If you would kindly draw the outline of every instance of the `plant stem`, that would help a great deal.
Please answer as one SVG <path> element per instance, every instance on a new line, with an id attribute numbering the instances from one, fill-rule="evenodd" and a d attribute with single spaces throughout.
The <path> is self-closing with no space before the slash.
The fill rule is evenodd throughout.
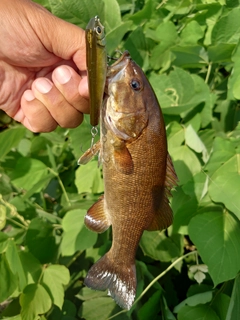
<path id="1" fill-rule="evenodd" d="M 208 66 L 206 78 L 205 79 L 205 83 L 207 84 L 208 83 L 212 68 L 212 62 L 210 62 Z"/>
<path id="2" fill-rule="evenodd" d="M 55 172 L 55 171 L 48 167 L 49 171 L 57 178 L 60 186 L 62 190 L 65 197 L 66 201 L 67 202 L 70 207 L 71 205 L 71 203 L 69 199 L 65 188 L 63 184 L 61 178 L 60 180 L 59 174 Z"/>
<path id="3" fill-rule="evenodd" d="M 18 226 L 23 229 L 27 230 L 29 228 L 23 224 L 20 223 L 11 218 L 7 217 L 6 219 L 12 223 Z"/>
<path id="4" fill-rule="evenodd" d="M 189 256 L 194 254 L 195 255 L 197 251 L 196 250 L 191 252 L 190 252 L 182 256 L 177 259 L 166 269 L 161 273 L 154 279 L 152 281 L 145 289 L 141 294 L 135 301 L 133 305 L 133 306 L 137 304 L 137 303 L 146 293 L 153 285 L 156 282 L 161 278 L 177 264 L 184 259 Z M 128 312 L 130 310 L 123 310 L 108 318 L 108 320 L 112 319 L 119 315 L 120 314 Z"/>
<path id="5" fill-rule="evenodd" d="M 82 254 L 82 251 L 80 251 L 76 253 L 71 260 L 67 263 L 66 267 L 68 268 L 72 265 L 71 264 L 75 262 L 78 257 Z"/>

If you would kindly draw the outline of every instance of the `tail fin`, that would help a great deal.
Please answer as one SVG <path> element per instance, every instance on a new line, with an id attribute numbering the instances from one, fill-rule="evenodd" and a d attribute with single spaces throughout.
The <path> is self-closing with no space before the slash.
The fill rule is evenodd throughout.
<path id="1" fill-rule="evenodd" d="M 109 294 L 116 302 L 121 308 L 126 309 L 130 309 L 134 301 L 136 292 L 136 283 L 137 285 L 136 276 L 136 270 L 135 265 L 126 266 L 124 263 L 120 265 L 115 264 L 109 260 L 109 253 L 107 253 L 91 267 L 84 282 L 86 286 L 92 289 L 99 290 L 104 290 L 108 289 Z"/>

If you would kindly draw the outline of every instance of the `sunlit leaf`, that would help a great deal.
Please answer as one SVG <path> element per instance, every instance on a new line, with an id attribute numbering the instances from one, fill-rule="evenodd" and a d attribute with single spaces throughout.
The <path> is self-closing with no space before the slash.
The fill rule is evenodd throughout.
<path id="1" fill-rule="evenodd" d="M 69 271 L 65 266 L 57 265 L 49 265 L 44 271 L 42 280 L 42 284 L 48 292 L 54 304 L 58 306 L 61 310 L 63 305 L 64 299 L 64 288 L 63 286 L 68 284 L 70 277 Z"/>
<path id="2" fill-rule="evenodd" d="M 12 148 L 16 147 L 24 136 L 26 131 L 26 129 L 22 127 L 15 127 L 17 128 L 12 128 L 7 130 L 0 133 L 0 161 L 3 160 L 6 155 Z"/>
<path id="3" fill-rule="evenodd" d="M 22 308 L 21 312 L 22 320 L 37 320 L 39 314 L 43 314 L 45 313 L 50 309 L 51 305 L 51 299 L 49 295 L 42 285 L 40 284 L 35 283 L 27 286 L 23 291 L 23 292 L 20 297 L 20 303 Z"/>
<path id="4" fill-rule="evenodd" d="M 63 235 L 61 247 L 61 251 L 63 256 L 68 256 L 73 255 L 76 251 L 83 250 L 93 246 L 97 239 L 97 233 L 88 230 L 84 224 L 84 217 L 87 211 L 83 210 L 72 210 L 67 213 L 63 219 L 62 224 L 64 232 Z"/>
<path id="5" fill-rule="evenodd" d="M 191 239 L 197 247 L 202 259 L 209 269 L 209 273 L 213 280 L 215 285 L 233 278 L 238 274 L 240 262 L 240 257 L 238 253 L 240 244 L 240 240 L 239 236 L 240 230 L 240 222 L 235 219 L 230 213 L 208 212 L 207 213 L 199 214 L 192 218 L 188 227 L 189 229 L 189 234 Z"/>

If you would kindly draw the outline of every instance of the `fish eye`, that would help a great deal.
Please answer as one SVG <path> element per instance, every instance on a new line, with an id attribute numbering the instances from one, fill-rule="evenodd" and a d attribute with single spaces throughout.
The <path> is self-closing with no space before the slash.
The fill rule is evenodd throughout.
<path id="1" fill-rule="evenodd" d="M 102 30 L 99 25 L 98 27 L 97 25 L 96 30 L 97 34 L 100 35 L 101 35 L 102 31 Z"/>
<path id="2" fill-rule="evenodd" d="M 131 88 L 135 91 L 138 91 L 142 89 L 142 85 L 141 85 L 140 81 L 133 79 L 130 83 Z"/>

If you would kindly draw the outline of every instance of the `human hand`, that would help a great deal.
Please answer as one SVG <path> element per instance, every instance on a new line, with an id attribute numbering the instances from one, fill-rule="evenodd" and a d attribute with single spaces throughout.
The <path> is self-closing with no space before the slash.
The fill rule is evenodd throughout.
<path id="1" fill-rule="evenodd" d="M 83 121 L 83 113 L 89 112 L 88 99 L 88 93 L 85 50 L 85 31 L 54 16 L 42 7 L 28 0 L 0 0 L 0 24 L 1 28 L 0 47 L 0 109 L 4 110 L 8 115 L 34 132 L 46 132 L 54 130 L 59 125 L 63 127 L 76 127 Z"/>

